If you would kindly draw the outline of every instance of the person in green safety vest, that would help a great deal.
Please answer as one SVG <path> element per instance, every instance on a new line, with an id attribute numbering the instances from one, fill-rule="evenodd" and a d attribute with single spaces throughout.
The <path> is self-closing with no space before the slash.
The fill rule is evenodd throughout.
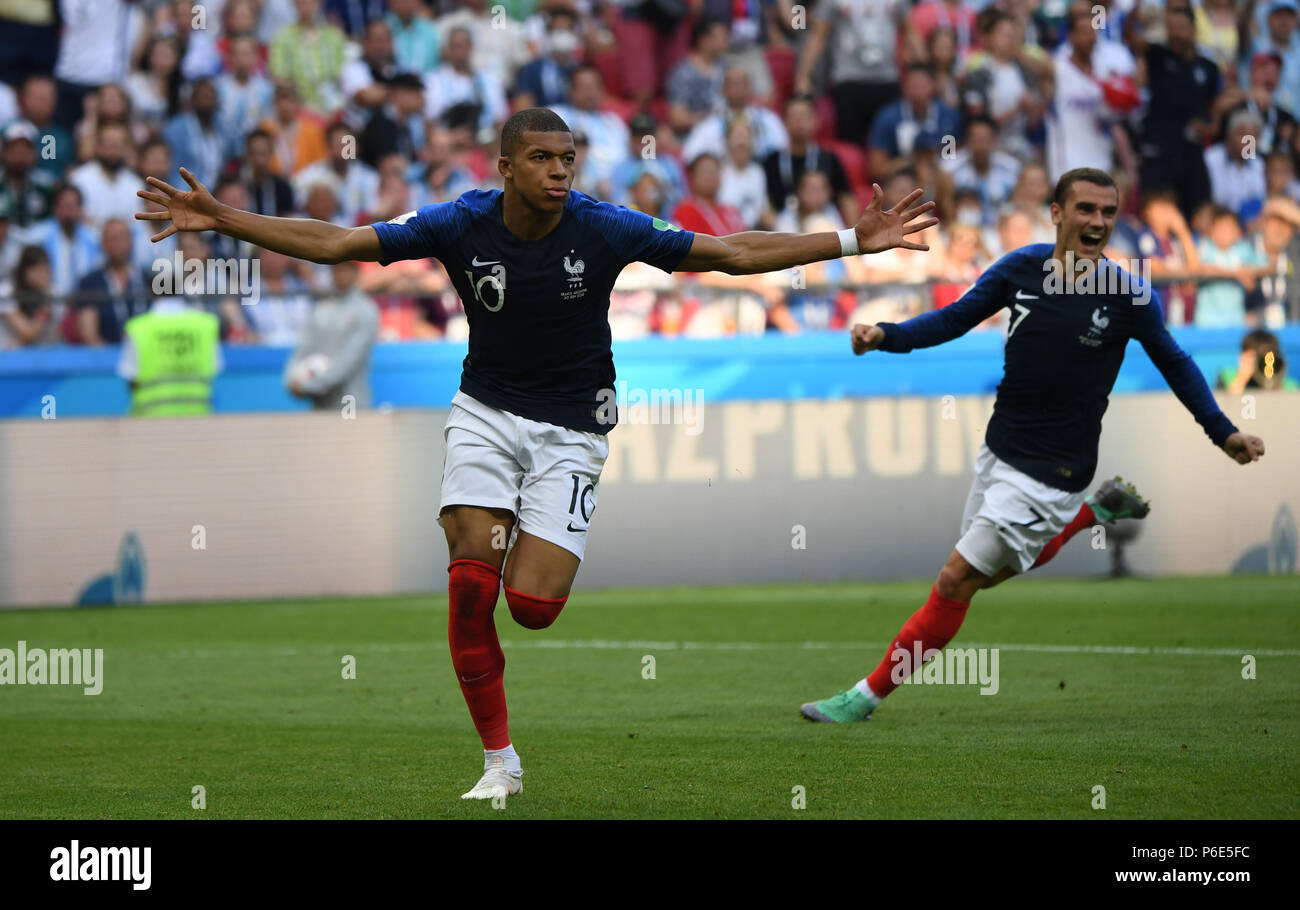
<path id="1" fill-rule="evenodd" d="M 126 322 L 118 373 L 131 384 L 131 414 L 137 416 L 181 416 L 209 414 L 212 410 L 212 382 L 223 367 L 219 338 L 220 334 L 219 320 L 215 315 L 190 306 L 180 297 L 163 297 L 156 299 L 148 312 L 133 317 Z"/>

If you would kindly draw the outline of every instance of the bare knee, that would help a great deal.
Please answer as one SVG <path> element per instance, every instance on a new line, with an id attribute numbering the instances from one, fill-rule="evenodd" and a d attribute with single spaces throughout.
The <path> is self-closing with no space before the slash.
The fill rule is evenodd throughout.
<path id="1" fill-rule="evenodd" d="M 973 595 L 991 579 L 982 573 L 965 560 L 958 552 L 954 551 L 939 573 L 935 583 L 935 589 L 939 595 L 945 598 L 958 601 L 970 601 Z"/>
<path id="2" fill-rule="evenodd" d="M 452 506 L 443 510 L 440 517 L 447 542 L 450 560 L 470 559 L 485 563 L 501 570 L 514 521 L 514 515 L 506 510 L 461 506 Z"/>

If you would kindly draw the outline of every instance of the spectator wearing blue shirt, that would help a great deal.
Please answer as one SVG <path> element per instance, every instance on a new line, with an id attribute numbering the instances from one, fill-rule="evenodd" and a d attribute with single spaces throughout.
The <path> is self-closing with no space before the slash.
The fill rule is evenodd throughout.
<path id="1" fill-rule="evenodd" d="M 577 31 L 577 19 L 574 10 L 560 7 L 551 14 L 544 42 L 545 55 L 525 64 L 518 72 L 514 89 L 516 109 L 535 107 L 551 107 L 570 103 L 569 81 L 579 62 L 578 53 L 581 47 L 581 40 Z"/>
<path id="2" fill-rule="evenodd" d="M 102 264 L 103 252 L 96 234 L 83 220 L 82 194 L 76 186 L 64 184 L 55 193 L 52 208 L 52 216 L 38 242 L 48 255 L 52 277 L 51 292 L 58 298 L 72 293 L 84 276 Z"/>
<path id="3" fill-rule="evenodd" d="M 419 0 L 389 0 L 389 13 L 385 19 L 391 30 L 395 60 L 402 71 L 423 74 L 435 69 L 440 63 L 440 41 L 439 30 L 432 20 L 416 15 L 420 8 Z"/>
<path id="4" fill-rule="evenodd" d="M 1295 0 L 1271 0 L 1267 5 L 1266 30 L 1258 35 L 1252 53 L 1274 52 L 1283 59 L 1281 78 L 1273 98 L 1279 106 L 1294 113 L 1300 110 L 1300 34 L 1297 30 L 1297 25 L 1300 21 L 1300 7 Z M 1241 82 L 1246 85 L 1249 81 L 1249 76 L 1247 72 Z"/>
<path id="5" fill-rule="evenodd" d="M 869 143 L 869 160 L 872 174 L 880 178 L 907 164 L 915 147 L 941 147 L 945 136 L 953 137 L 953 142 L 961 133 L 961 118 L 957 111 L 937 99 L 933 71 L 927 63 L 913 63 L 908 65 L 902 86 L 903 98 L 884 107 L 872 122 Z"/>

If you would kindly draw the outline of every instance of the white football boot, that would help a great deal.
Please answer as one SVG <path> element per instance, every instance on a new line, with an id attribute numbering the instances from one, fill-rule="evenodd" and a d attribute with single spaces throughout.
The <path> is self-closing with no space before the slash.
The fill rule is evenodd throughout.
<path id="1" fill-rule="evenodd" d="M 514 795 L 522 792 L 522 769 L 511 770 L 507 766 L 504 758 L 499 755 L 485 760 L 485 770 L 483 775 L 471 790 L 463 794 L 461 798 L 483 800 Z"/>

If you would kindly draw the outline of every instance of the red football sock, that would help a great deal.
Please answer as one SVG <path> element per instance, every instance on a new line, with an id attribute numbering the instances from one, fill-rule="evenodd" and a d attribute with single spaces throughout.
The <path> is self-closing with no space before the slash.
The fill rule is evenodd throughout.
<path id="1" fill-rule="evenodd" d="M 534 630 L 548 628 L 555 620 L 567 601 L 567 597 L 555 598 L 536 597 L 516 590 L 507 585 L 503 586 L 508 607 L 514 619 L 523 627 Z"/>
<path id="2" fill-rule="evenodd" d="M 901 666 L 907 668 L 904 679 L 920 667 L 911 665 L 918 644 L 922 654 L 931 649 L 941 649 L 955 636 L 965 617 L 970 601 L 957 601 L 942 597 L 933 587 L 926 603 L 906 621 L 878 666 L 866 680 L 873 693 L 882 698 L 894 690 L 903 681 L 892 678 L 895 670 Z M 902 662 L 894 657 L 896 649 L 903 649 L 908 656 Z"/>
<path id="3" fill-rule="evenodd" d="M 1089 505 L 1085 502 L 1075 517 L 1060 533 L 1046 544 L 1031 569 L 1039 567 L 1052 559 L 1066 542 L 1078 533 L 1096 523 L 1096 517 Z"/>
<path id="4" fill-rule="evenodd" d="M 488 563 L 469 559 L 458 559 L 449 564 L 449 641 L 453 666 L 474 724 L 486 749 L 502 749 L 510 744 L 503 678 L 505 658 L 500 646 L 493 617 L 500 581 L 500 573 Z"/>

